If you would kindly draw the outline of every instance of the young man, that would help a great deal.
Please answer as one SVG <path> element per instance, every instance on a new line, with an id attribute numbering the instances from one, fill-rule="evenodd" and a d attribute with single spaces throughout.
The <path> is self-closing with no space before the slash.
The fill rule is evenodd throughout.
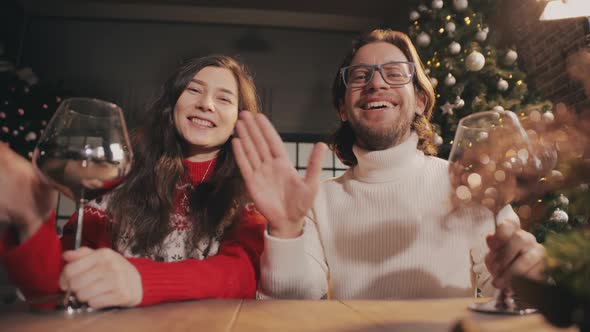
<path id="1" fill-rule="evenodd" d="M 450 202 L 451 187 L 447 161 L 434 157 L 433 130 L 429 121 L 434 104 L 434 92 L 415 49 L 408 37 L 402 33 L 386 30 L 376 30 L 359 39 L 346 58 L 334 80 L 333 101 L 340 119 L 340 127 L 334 137 L 333 148 L 341 160 L 351 167 L 343 176 L 318 184 L 325 144 L 317 144 L 311 156 L 306 177 L 301 179 L 289 161 L 279 136 L 265 117 L 242 112 L 236 128 L 239 137 L 233 141 L 236 158 L 246 181 L 247 188 L 257 207 L 269 220 L 261 266 L 261 293 L 273 298 L 296 298 L 319 299 L 327 293 L 330 284 L 332 297 L 340 299 L 369 298 L 413 298 L 471 296 L 478 287 L 488 296 L 494 288 L 508 287 L 514 274 L 537 277 L 541 275 L 545 253 L 532 235 L 520 229 L 518 217 L 508 205 L 496 217 L 503 224 L 494 232 L 494 216 L 486 209 L 477 207 L 454 210 Z"/>

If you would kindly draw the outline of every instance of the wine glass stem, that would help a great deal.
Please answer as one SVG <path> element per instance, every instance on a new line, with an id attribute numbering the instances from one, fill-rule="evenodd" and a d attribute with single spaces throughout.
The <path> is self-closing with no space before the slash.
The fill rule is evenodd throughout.
<path id="1" fill-rule="evenodd" d="M 509 288 L 501 288 L 503 289 L 499 289 L 496 295 L 496 308 L 504 310 L 512 310 L 516 309 L 516 304 L 514 299 L 513 296 L 512 290 Z"/>
<path id="2" fill-rule="evenodd" d="M 506 310 L 511 310 L 515 309 L 515 303 L 512 290 L 509 288 L 503 288 L 497 290 L 495 294 L 496 306 L 497 309 Z M 494 223 L 495 227 L 494 232 L 497 232 L 499 225 L 499 221 L 497 217 L 499 211 L 496 211 L 494 215 Z"/>
<path id="3" fill-rule="evenodd" d="M 86 199 L 80 199 L 77 204 L 78 210 L 76 232 L 75 237 L 74 248 L 72 249 L 76 250 L 79 249 L 81 245 L 82 231 L 83 224 L 84 208 L 86 203 Z M 64 305 L 67 311 L 71 313 L 76 310 L 79 309 L 82 304 L 78 301 L 75 295 L 69 287 L 64 298 Z"/>
<path id="4" fill-rule="evenodd" d="M 80 248 L 81 244 L 82 231 L 83 223 L 84 209 L 85 203 L 83 199 L 81 199 L 78 203 L 78 207 L 77 224 L 75 238 L 74 246 L 74 250 L 76 250 Z"/>

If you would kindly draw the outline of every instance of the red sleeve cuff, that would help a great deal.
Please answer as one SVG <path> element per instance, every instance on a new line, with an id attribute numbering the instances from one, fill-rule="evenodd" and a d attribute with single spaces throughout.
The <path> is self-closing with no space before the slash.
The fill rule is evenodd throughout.
<path id="1" fill-rule="evenodd" d="M 56 234 L 55 227 L 55 219 L 53 214 L 52 217 L 42 224 L 38 231 L 23 243 L 18 246 L 16 242 L 16 230 L 8 230 L 0 244 L 0 261 L 5 267 L 9 278 L 23 293 L 28 298 L 36 297 L 59 292 L 57 281 L 63 265 L 61 257 L 61 244 Z"/>
<path id="2" fill-rule="evenodd" d="M 13 263 L 18 264 L 21 259 L 28 259 L 28 255 L 37 253 L 40 250 L 45 250 L 41 246 L 46 244 L 46 239 L 50 237 L 54 237 L 57 239 L 55 228 L 55 213 L 52 214 L 39 228 L 31 237 L 21 244 L 18 243 L 18 234 L 15 227 L 9 227 L 0 243 L 0 258 L 4 264 L 9 264 Z"/>

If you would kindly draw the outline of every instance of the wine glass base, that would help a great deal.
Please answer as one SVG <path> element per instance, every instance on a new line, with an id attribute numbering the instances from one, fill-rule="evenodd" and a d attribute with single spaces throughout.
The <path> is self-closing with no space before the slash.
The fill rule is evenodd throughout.
<path id="1" fill-rule="evenodd" d="M 511 307 L 503 306 L 498 306 L 496 300 L 492 300 L 484 303 L 473 303 L 468 306 L 470 310 L 482 313 L 504 315 L 526 315 L 536 313 L 539 311 L 533 308 L 522 308 L 515 305 Z"/>
<path id="2" fill-rule="evenodd" d="M 76 296 L 72 292 L 68 291 L 63 298 L 63 302 L 61 308 L 63 310 L 66 317 L 72 317 L 77 316 L 83 314 L 90 313 L 94 310 L 85 303 L 79 301 Z"/>
<path id="3" fill-rule="evenodd" d="M 93 309 L 87 306 L 76 307 L 68 307 L 64 309 L 64 313 L 66 317 L 78 316 L 79 315 L 83 314 L 92 313 Z"/>

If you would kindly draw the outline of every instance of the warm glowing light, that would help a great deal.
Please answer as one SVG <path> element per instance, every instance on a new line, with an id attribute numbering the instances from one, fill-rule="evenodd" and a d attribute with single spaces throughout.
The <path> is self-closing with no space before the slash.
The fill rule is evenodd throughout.
<path id="1" fill-rule="evenodd" d="M 569 18 L 590 16 L 590 2 L 587 0 L 550 0 L 547 4 L 544 10 L 539 19 L 542 20 L 554 20 L 565 19 Z"/>

